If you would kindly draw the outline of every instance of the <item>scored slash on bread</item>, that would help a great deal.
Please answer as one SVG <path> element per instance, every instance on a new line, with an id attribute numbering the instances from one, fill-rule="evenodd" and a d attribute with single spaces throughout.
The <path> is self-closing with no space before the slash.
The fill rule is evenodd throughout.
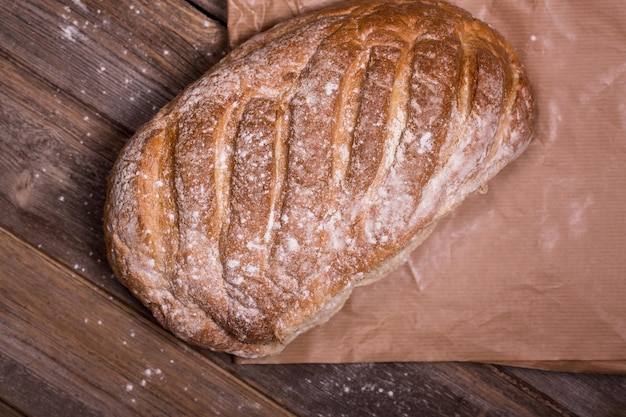
<path id="1" fill-rule="evenodd" d="M 110 262 L 117 278 L 149 308 L 161 324 L 182 339 L 202 347 L 250 358 L 278 353 L 299 334 L 324 321 L 341 308 L 354 287 L 375 281 L 401 264 L 441 218 L 518 156 L 531 140 L 534 115 L 533 101 L 523 66 L 509 44 L 489 26 L 446 2 L 397 0 L 350 3 L 296 18 L 250 39 L 183 92 L 138 131 L 121 152 L 111 175 L 105 211 L 105 233 Z"/>

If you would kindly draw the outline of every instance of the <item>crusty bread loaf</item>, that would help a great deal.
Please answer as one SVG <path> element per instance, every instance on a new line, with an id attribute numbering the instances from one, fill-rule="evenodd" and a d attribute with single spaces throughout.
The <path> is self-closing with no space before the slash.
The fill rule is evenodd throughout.
<path id="1" fill-rule="evenodd" d="M 377 280 L 402 262 L 425 237 L 437 221 L 519 155 L 530 141 L 534 114 L 532 97 L 522 65 L 508 43 L 488 26 L 447 3 L 396 0 L 351 3 L 288 21 L 248 41 L 178 96 L 135 134 L 121 153 L 111 175 L 105 214 L 105 232 L 110 262 L 118 279 L 151 310 L 160 323 L 181 338 L 202 347 L 248 357 L 277 353 L 298 334 L 326 320 L 342 306 L 354 287 Z"/>

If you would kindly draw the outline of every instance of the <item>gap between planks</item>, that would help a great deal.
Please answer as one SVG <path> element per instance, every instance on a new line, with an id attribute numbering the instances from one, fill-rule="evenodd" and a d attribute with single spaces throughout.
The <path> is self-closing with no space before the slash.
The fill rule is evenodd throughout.
<path id="1" fill-rule="evenodd" d="M 210 18 L 217 21 L 226 26 L 227 22 L 227 0 L 184 0 L 205 15 Z"/>

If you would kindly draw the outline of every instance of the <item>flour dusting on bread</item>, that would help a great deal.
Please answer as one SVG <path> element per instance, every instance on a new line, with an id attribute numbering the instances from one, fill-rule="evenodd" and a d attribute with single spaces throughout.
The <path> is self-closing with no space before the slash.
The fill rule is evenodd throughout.
<path id="1" fill-rule="evenodd" d="M 118 279 L 151 310 L 160 323 L 181 338 L 202 347 L 251 358 L 278 353 L 297 335 L 329 319 L 346 301 L 354 287 L 371 283 L 397 267 L 428 235 L 437 221 L 483 185 L 523 151 L 531 139 L 534 114 L 533 100 L 523 66 L 509 44 L 491 28 L 457 7 L 434 1 L 389 0 L 352 2 L 291 20 L 249 40 L 183 92 L 137 132 L 122 151 L 112 172 L 105 211 L 105 233 L 110 262 Z"/>

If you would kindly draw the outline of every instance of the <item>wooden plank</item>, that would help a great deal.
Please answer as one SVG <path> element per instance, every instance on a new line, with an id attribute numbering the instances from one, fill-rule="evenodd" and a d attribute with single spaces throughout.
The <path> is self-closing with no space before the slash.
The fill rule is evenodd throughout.
<path id="1" fill-rule="evenodd" d="M 0 396 L 29 415 L 65 416 L 72 415 L 132 415 L 159 416 L 186 415 L 272 416 L 289 415 L 284 409 L 195 352 L 144 318 L 136 315 L 125 306 L 112 300 L 103 292 L 0 229 L 0 309 L 3 313 L 0 325 Z"/>
<path id="2" fill-rule="evenodd" d="M 0 68 L 4 76 L 0 80 L 0 145 L 4 151 L 0 153 L 0 217 L 0 225 L 56 259 L 62 259 L 67 266 L 85 274 L 95 283 L 105 287 L 113 294 L 131 300 L 130 295 L 114 281 L 106 260 L 102 228 L 102 208 L 104 203 L 108 173 L 119 150 L 130 133 L 118 125 L 98 114 L 75 98 L 56 88 L 15 62 L 0 49 Z"/>
<path id="3" fill-rule="evenodd" d="M 227 21 L 227 0 L 190 0 L 189 2 L 204 12 L 208 16 L 215 19 L 225 25 Z"/>
<path id="4" fill-rule="evenodd" d="M 338 416 L 456 416 L 460 417 L 479 416 L 574 416 L 556 400 L 509 376 L 502 368 L 479 364 L 465 363 L 357 363 L 353 364 L 255 365 L 236 365 L 232 371 L 245 378 L 250 378 L 261 390 L 270 392 L 290 409 L 301 415 Z"/>
<path id="5" fill-rule="evenodd" d="M 25 415 L 20 412 L 8 404 L 4 403 L 5 402 L 0 401 L 0 416 L 7 417 L 22 417 Z"/>
<path id="6" fill-rule="evenodd" d="M 184 1 L 165 1 L 133 0 L 114 2 L 100 2 L 93 0 L 58 1 L 31 0 L 26 2 L 0 2 L 0 14 L 2 21 L 0 28 L 0 48 L 60 89 L 81 99 L 85 103 L 131 131 L 135 130 L 184 87 L 197 78 L 221 58 L 226 45 L 226 33 L 224 27 L 204 15 Z"/>
<path id="7" fill-rule="evenodd" d="M 106 262 L 102 233 L 101 215 L 108 173 L 119 150 L 135 128 L 145 121 L 186 84 L 199 76 L 222 56 L 226 41 L 226 30 L 183 1 L 153 2 L 127 1 L 120 2 L 46 1 L 36 0 L 20 3 L 0 2 L 0 13 L 3 23 L 0 27 L 0 64 L 3 76 L 0 80 L 0 145 L 5 150 L 0 156 L 0 195 L 1 225 L 50 255 L 82 273 L 117 296 L 135 302 L 113 279 Z"/>
<path id="8" fill-rule="evenodd" d="M 626 416 L 626 376 L 622 375 L 599 374 L 547 373 L 532 369 L 510 368 L 511 374 L 553 398 L 558 398 L 560 403 L 566 405 L 568 409 L 580 417 L 615 416 Z"/>

